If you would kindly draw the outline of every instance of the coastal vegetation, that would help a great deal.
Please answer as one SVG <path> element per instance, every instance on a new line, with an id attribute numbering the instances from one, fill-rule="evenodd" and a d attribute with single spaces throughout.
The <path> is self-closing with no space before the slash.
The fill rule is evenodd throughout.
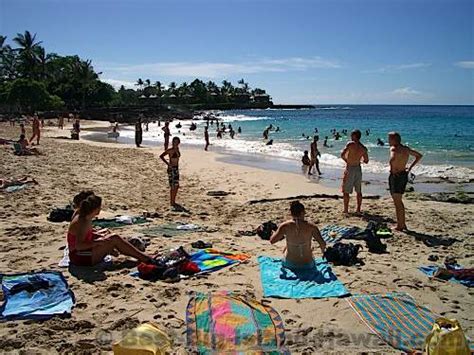
<path id="1" fill-rule="evenodd" d="M 179 84 L 174 81 L 165 86 L 162 82 L 139 78 L 132 89 L 122 86 L 117 90 L 110 84 L 100 80 L 101 73 L 95 70 L 91 61 L 83 59 L 76 55 L 62 55 L 47 52 L 35 35 L 27 31 L 18 34 L 7 44 L 7 36 L 0 35 L 0 110 L 4 112 L 29 112 L 39 110 L 79 110 L 117 108 L 133 108 L 169 105 L 191 109 L 264 108 L 272 106 L 271 98 L 264 89 L 256 88 L 252 89 L 243 78 L 235 86 L 226 79 L 219 85 L 212 81 L 205 82 L 199 79 Z"/>

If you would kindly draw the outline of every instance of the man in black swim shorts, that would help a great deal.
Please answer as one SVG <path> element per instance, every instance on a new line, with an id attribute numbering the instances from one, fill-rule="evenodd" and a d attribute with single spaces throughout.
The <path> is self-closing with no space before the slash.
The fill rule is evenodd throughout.
<path id="1" fill-rule="evenodd" d="M 390 146 L 390 167 L 389 186 L 393 201 L 395 206 L 397 218 L 397 225 L 396 230 L 402 231 L 407 229 L 405 221 L 405 209 L 402 198 L 405 191 L 408 180 L 408 176 L 413 167 L 421 160 L 422 154 L 406 146 L 401 144 L 401 137 L 399 133 L 395 132 L 389 132 L 388 139 Z M 415 158 L 407 169 L 407 164 L 411 155 Z"/>

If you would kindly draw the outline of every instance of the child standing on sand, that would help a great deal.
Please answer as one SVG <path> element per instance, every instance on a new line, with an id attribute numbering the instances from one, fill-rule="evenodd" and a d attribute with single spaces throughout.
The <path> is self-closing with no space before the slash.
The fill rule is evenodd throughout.
<path id="1" fill-rule="evenodd" d="M 174 137 L 172 140 L 172 147 L 164 151 L 160 156 L 161 160 L 168 166 L 167 170 L 168 174 L 170 190 L 170 204 L 173 209 L 177 210 L 181 207 L 176 203 L 176 198 L 179 187 L 179 160 L 181 156 L 179 149 L 180 140 L 179 137 Z M 167 161 L 165 158 L 167 155 L 169 158 Z"/>

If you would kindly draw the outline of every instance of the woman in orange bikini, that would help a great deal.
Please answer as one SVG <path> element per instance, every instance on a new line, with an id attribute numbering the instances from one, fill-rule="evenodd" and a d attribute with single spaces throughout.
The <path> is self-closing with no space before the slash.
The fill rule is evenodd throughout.
<path id="1" fill-rule="evenodd" d="M 115 234 L 104 235 L 94 231 L 92 225 L 92 220 L 100 213 L 102 200 L 100 197 L 93 194 L 86 194 L 87 196 L 81 201 L 82 196 L 74 202 L 79 204 L 71 222 L 68 229 L 67 239 L 69 251 L 70 260 L 72 264 L 83 266 L 91 266 L 100 263 L 106 255 L 119 253 L 132 257 L 142 262 L 149 262 L 152 258 L 141 252 L 119 236 Z"/>

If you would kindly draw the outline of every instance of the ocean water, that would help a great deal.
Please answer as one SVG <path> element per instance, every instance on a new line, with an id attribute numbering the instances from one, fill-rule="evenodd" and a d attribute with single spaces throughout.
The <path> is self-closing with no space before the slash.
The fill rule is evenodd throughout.
<path id="1" fill-rule="evenodd" d="M 474 106 L 395 106 L 373 105 L 338 105 L 299 110 L 242 110 L 214 112 L 227 125 L 231 123 L 235 130 L 241 126 L 242 134 L 238 134 L 232 140 L 227 133 L 221 140 L 216 138 L 215 125 L 210 127 L 211 145 L 232 153 L 243 153 L 257 156 L 263 155 L 299 163 L 304 150 L 309 150 L 311 139 L 306 139 L 302 134 L 313 136 L 317 127 L 320 140 L 318 145 L 321 152 L 321 168 L 341 168 L 345 165 L 338 156 L 349 138 L 343 135 L 340 140 L 335 140 L 330 133 L 331 129 L 352 131 L 357 128 L 363 132 L 362 143 L 366 145 L 369 151 L 370 163 L 363 167 L 365 172 L 386 175 L 388 168 L 389 148 L 387 144 L 382 147 L 376 145 L 378 137 L 387 143 L 387 132 L 396 131 L 401 134 L 403 143 L 420 152 L 424 155 L 422 162 L 414 171 L 415 175 L 427 178 L 446 178 L 464 181 L 472 180 L 474 176 Z M 181 136 L 183 143 L 203 145 L 203 121 L 197 120 L 198 129 L 192 133 L 188 128 L 189 122 L 181 122 L 184 126 L 179 130 L 175 127 L 176 121 L 171 124 L 172 134 Z M 156 124 L 150 124 L 149 132 L 144 132 L 144 140 L 153 142 L 157 141 L 161 142 L 163 138 L 161 130 Z M 275 141 L 272 146 L 266 146 L 262 136 L 263 130 L 271 124 L 280 128 L 280 132 L 270 131 L 270 138 Z M 121 132 L 122 138 L 133 138 L 133 130 Z M 322 147 L 325 136 L 329 136 L 329 148 Z M 370 135 L 364 135 L 369 128 Z"/>

